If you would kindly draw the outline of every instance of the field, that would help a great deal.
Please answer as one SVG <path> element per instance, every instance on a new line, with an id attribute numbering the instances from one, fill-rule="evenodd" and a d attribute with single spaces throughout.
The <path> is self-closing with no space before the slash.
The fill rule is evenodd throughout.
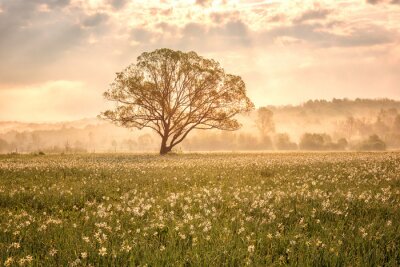
<path id="1" fill-rule="evenodd" d="M 400 152 L 381 153 L 339 153 L 201 154 L 173 155 L 162 157 L 154 155 L 46 155 L 42 156 L 24 155 L 0 155 L 0 266 L 222 266 L 255 266 L 400 266 Z"/>

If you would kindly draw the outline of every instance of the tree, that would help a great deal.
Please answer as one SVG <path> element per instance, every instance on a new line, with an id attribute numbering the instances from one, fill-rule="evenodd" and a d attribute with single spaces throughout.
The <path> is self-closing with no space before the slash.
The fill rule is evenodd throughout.
<path id="1" fill-rule="evenodd" d="M 393 126 L 392 128 L 394 132 L 399 133 L 400 133 L 400 114 L 398 115 L 397 115 L 394 121 Z"/>
<path id="2" fill-rule="evenodd" d="M 114 149 L 115 154 L 117 150 L 117 143 L 115 139 L 113 139 L 111 143 L 111 144 Z"/>
<path id="3" fill-rule="evenodd" d="M 369 136 L 369 138 L 360 143 L 358 147 L 359 150 L 368 151 L 381 151 L 386 150 L 386 143 L 382 140 L 380 139 L 378 135 L 374 134 L 374 135 Z"/>
<path id="4" fill-rule="evenodd" d="M 347 145 L 348 147 L 348 142 L 346 138 L 340 138 L 337 142 L 337 146 L 338 150 L 346 150 Z"/>
<path id="5" fill-rule="evenodd" d="M 301 138 L 299 145 L 300 149 L 305 150 L 323 150 L 328 148 L 327 145 L 328 144 L 332 143 L 331 138 L 329 135 L 322 133 L 324 134 L 314 133 L 304 133 Z"/>
<path id="6" fill-rule="evenodd" d="M 0 138 L 0 153 L 2 153 L 8 151 L 10 145 L 9 145 L 7 141 Z"/>
<path id="7" fill-rule="evenodd" d="M 151 145 L 153 142 L 153 140 L 150 134 L 148 133 L 141 135 L 138 138 L 138 143 L 139 143 L 142 150 L 149 150 Z"/>
<path id="8" fill-rule="evenodd" d="M 183 141 L 190 132 L 195 129 L 209 129 L 236 130 L 241 126 L 234 116 L 240 113 L 249 111 L 255 107 L 246 94 L 245 84 L 240 77 L 225 73 L 222 67 L 216 61 L 204 58 L 193 52 L 186 53 L 167 49 L 159 49 L 152 52 L 141 54 L 137 59 L 137 63 L 129 66 L 121 72 L 117 73 L 114 81 L 104 94 L 105 98 L 117 104 L 114 110 L 108 110 L 100 114 L 101 117 L 123 127 L 142 129 L 146 127 L 154 130 L 161 138 L 160 154 L 166 154 L 175 146 Z"/>
<path id="9" fill-rule="evenodd" d="M 354 117 L 352 116 L 348 116 L 344 124 L 344 129 L 347 130 L 347 138 L 350 139 L 351 139 L 354 133 L 354 131 L 353 133 L 356 123 L 356 121 Z"/>
<path id="10" fill-rule="evenodd" d="M 286 133 L 277 133 L 274 138 L 275 142 L 274 142 L 277 149 L 280 150 L 296 150 L 298 145 L 290 140 L 290 136 Z"/>
<path id="11" fill-rule="evenodd" d="M 260 132 L 262 137 L 265 137 L 274 132 L 275 132 L 275 125 L 273 119 L 273 112 L 267 108 L 266 107 L 262 107 L 257 110 L 257 128 L 258 128 Z"/>

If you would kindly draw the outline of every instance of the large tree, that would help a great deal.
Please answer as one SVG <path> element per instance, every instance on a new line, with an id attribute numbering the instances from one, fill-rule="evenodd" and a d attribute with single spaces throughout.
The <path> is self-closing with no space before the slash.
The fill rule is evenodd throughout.
<path id="1" fill-rule="evenodd" d="M 225 73 L 219 63 L 211 59 L 206 59 L 193 52 L 186 53 L 167 49 L 159 49 L 152 52 L 140 54 L 136 63 L 129 66 L 124 70 L 116 74 L 116 78 L 104 95 L 106 99 L 116 102 L 116 109 L 104 111 L 100 116 L 118 125 L 129 128 L 134 127 L 140 129 L 147 127 L 153 129 L 161 138 L 160 154 L 166 154 L 175 146 L 183 141 L 190 132 L 195 129 L 209 129 L 236 130 L 241 126 L 234 116 L 240 113 L 249 111 L 255 107 L 246 94 L 245 84 L 240 77 Z"/>

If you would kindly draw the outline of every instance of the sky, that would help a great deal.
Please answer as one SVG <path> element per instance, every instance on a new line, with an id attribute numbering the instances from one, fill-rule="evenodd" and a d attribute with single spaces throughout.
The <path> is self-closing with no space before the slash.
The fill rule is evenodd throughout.
<path id="1" fill-rule="evenodd" d="M 102 94 L 113 80 L 116 73 L 135 61 L 140 54 L 164 47 L 184 51 L 194 51 L 202 56 L 217 60 L 227 72 L 241 76 L 246 83 L 248 94 L 256 106 L 298 104 L 310 99 L 355 98 L 386 98 L 400 99 L 400 0 L 338 0 L 332 1 L 286 0 L 194 0 L 188 1 L 166 0 L 0 0 L 0 120 L 37 121 L 60 121 L 94 117 L 109 106 Z"/>

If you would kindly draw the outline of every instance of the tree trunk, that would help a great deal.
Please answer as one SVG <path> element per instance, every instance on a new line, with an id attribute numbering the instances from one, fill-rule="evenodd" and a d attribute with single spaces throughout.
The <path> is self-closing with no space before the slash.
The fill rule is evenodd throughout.
<path id="1" fill-rule="evenodd" d="M 167 144 L 167 140 L 168 139 L 164 138 L 162 140 L 160 151 L 160 155 L 165 155 L 169 152 L 171 151 L 171 147 L 168 147 Z"/>

